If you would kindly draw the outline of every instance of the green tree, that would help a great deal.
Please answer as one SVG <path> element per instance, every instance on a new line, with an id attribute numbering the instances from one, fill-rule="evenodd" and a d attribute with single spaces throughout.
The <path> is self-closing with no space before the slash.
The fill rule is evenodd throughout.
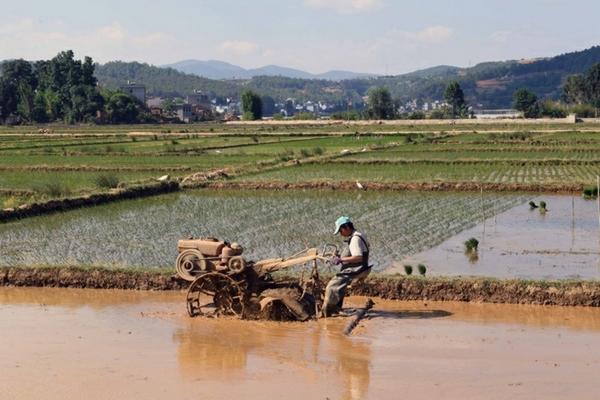
<path id="1" fill-rule="evenodd" d="M 5 118 L 11 115 L 19 116 L 22 120 L 29 121 L 31 118 L 31 114 L 33 107 L 33 100 L 37 83 L 31 64 L 23 59 L 4 62 L 2 65 L 0 81 L 0 116 Z"/>
<path id="2" fill-rule="evenodd" d="M 524 88 L 523 88 L 516 91 L 513 96 L 513 106 L 516 110 L 524 112 L 524 118 L 535 118 L 539 116 L 540 107 L 539 106 L 537 95 L 529 90 Z"/>
<path id="3" fill-rule="evenodd" d="M 596 109 L 600 108 L 600 62 L 591 67 L 586 76 L 587 95 L 590 104 L 594 106 Z"/>
<path id="4" fill-rule="evenodd" d="M 572 75 L 566 78 L 565 85 L 563 85 L 561 97 L 564 102 L 571 104 L 582 104 L 587 102 L 586 83 L 586 78 L 582 75 Z"/>
<path id="5" fill-rule="evenodd" d="M 452 117 L 466 117 L 468 114 L 468 108 L 465 100 L 464 93 L 460 85 L 457 81 L 451 81 L 447 86 L 444 95 L 445 100 L 451 108 L 451 113 Z"/>
<path id="6" fill-rule="evenodd" d="M 243 114 L 245 119 L 248 118 L 248 119 L 257 120 L 262 118 L 262 101 L 260 96 L 254 92 L 250 90 L 245 90 L 241 95 L 241 106 Z"/>
<path id="7" fill-rule="evenodd" d="M 32 119 L 34 122 L 41 123 L 45 123 L 49 121 L 47 110 L 47 104 L 45 96 L 43 92 L 38 91 L 35 95 L 33 102 Z"/>
<path id="8" fill-rule="evenodd" d="M 368 95 L 368 112 L 371 117 L 375 119 L 390 119 L 394 118 L 395 114 L 394 102 L 388 89 L 384 87 L 376 87 L 369 90 Z"/>
<path id="9" fill-rule="evenodd" d="M 140 106 L 139 101 L 133 97 L 122 92 L 108 92 L 104 94 L 109 98 L 106 99 L 106 111 L 109 123 L 120 124 L 130 124 L 139 122 L 138 118 L 140 117 Z"/>
<path id="10" fill-rule="evenodd" d="M 275 100 L 270 96 L 262 96 L 261 100 L 262 102 L 262 116 L 268 117 L 273 116 L 273 114 L 277 111 L 275 108 Z"/>

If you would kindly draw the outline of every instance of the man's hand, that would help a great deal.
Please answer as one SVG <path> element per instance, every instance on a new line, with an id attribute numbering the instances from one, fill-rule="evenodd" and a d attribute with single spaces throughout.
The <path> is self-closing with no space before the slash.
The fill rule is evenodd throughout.
<path id="1" fill-rule="evenodd" d="M 341 258 L 338 256 L 333 256 L 329 259 L 329 263 L 332 265 L 337 265 L 341 264 Z"/>

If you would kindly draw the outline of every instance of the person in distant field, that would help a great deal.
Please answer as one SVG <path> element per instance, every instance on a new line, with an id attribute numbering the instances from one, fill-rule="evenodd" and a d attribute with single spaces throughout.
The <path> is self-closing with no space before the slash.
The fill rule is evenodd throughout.
<path id="1" fill-rule="evenodd" d="M 330 262 L 333 265 L 341 265 L 340 272 L 329 281 L 325 290 L 325 297 L 322 312 L 325 317 L 331 316 L 340 312 L 342 308 L 346 290 L 352 281 L 359 279 L 363 279 L 370 273 L 371 269 L 369 262 L 370 245 L 365 235 L 357 231 L 349 217 L 342 216 L 335 221 L 335 234 L 340 234 L 344 239 L 346 245 L 340 255 L 331 257 Z"/>

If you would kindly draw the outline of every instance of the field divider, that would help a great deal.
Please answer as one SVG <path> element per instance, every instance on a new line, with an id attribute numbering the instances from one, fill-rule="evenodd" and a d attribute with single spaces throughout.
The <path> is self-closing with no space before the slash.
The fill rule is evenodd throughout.
<path id="1" fill-rule="evenodd" d="M 22 205 L 16 208 L 9 208 L 0 210 L 0 222 L 7 222 L 13 220 L 40 215 L 90 206 L 99 205 L 121 200 L 138 198 L 173 192 L 180 190 L 179 183 L 175 181 L 168 181 L 132 186 L 120 189 L 114 189 L 109 192 L 103 193 L 97 193 L 83 196 L 68 198 L 51 200 L 41 203 L 34 203 Z"/>
<path id="2" fill-rule="evenodd" d="M 355 190 L 389 191 L 450 192 L 480 192 L 480 190 L 498 192 L 520 192 L 566 194 L 580 194 L 585 185 L 577 183 L 567 184 L 546 184 L 518 183 L 508 182 L 504 183 L 492 182 L 453 182 L 449 181 L 441 182 L 360 182 L 364 189 L 359 189 L 355 181 L 323 181 L 287 182 L 275 181 L 271 182 L 257 181 L 228 181 L 216 180 L 199 183 L 193 187 L 217 190 L 226 189 L 261 190 L 304 190 L 308 189 L 331 190 Z"/>
<path id="3" fill-rule="evenodd" d="M 545 281 L 523 280 L 504 280 L 488 278 L 460 277 L 456 278 L 436 277 L 408 277 L 374 273 L 364 281 L 353 285 L 350 294 L 404 301 L 444 301 L 565 306 L 600 307 L 600 281 Z M 173 270 L 165 268 L 123 268 L 60 266 L 34 266 L 30 267 L 0 267 L 0 286 L 29 287 L 51 287 L 101 289 L 146 290 L 182 290 L 188 287 L 190 283 L 177 277 Z M 290 276 L 283 279 L 292 279 L 297 277 Z"/>

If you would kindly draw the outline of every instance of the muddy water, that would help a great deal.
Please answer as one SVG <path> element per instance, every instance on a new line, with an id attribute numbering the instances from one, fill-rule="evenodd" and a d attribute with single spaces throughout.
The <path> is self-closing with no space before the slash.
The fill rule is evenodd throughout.
<path id="1" fill-rule="evenodd" d="M 541 200 L 546 202 L 549 211 L 542 215 L 538 209 L 531 210 L 527 204 L 515 207 L 453 237 L 433 248 L 404 259 L 388 272 L 402 272 L 404 264 L 416 265 L 422 263 L 428 265 L 428 273 L 432 275 L 468 275 L 507 278 L 550 279 L 600 279 L 600 229 L 595 201 L 587 201 L 578 196 L 552 195 L 533 199 L 537 205 Z M 478 253 L 469 255 L 465 253 L 464 242 L 473 236 L 480 241 Z"/>
<path id="2" fill-rule="evenodd" d="M 135 292 L 0 288 L 0 386 L 3 398 L 34 399 L 104 398 L 275 399 L 395 399 L 400 397 L 418 399 L 445 398 L 475 399 L 536 398 L 595 398 L 600 387 L 597 376 L 600 365 L 600 310 L 572 308 L 441 303 L 378 302 L 372 316 L 348 338 L 341 334 L 347 320 L 341 318 L 298 324 L 285 324 L 223 320 L 188 319 L 183 312 L 183 293 L 141 293 Z M 353 298 L 351 302 L 359 305 L 364 299 Z"/>

